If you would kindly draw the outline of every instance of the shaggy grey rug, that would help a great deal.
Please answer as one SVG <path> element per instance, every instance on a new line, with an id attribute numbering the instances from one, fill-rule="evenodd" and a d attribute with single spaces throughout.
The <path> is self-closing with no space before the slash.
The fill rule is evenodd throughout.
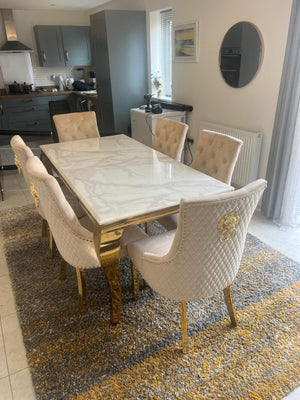
<path id="1" fill-rule="evenodd" d="M 68 267 L 66 280 L 62 282 L 57 279 L 61 260 L 57 254 L 54 260 L 48 260 L 48 240 L 40 236 L 41 220 L 32 207 L 24 207 L 0 214 L 0 229 L 5 241 L 5 251 L 27 354 L 37 399 L 206 399 L 280 399 L 299 384 L 300 357 L 299 328 L 299 291 L 300 265 L 248 234 L 241 267 L 233 287 L 234 298 L 238 314 L 238 328 L 231 328 L 222 293 L 200 301 L 188 303 L 188 319 L 189 353 L 183 356 L 181 351 L 180 308 L 178 304 L 156 295 L 149 287 L 141 285 L 141 297 L 136 302 L 133 298 L 131 276 L 128 260 L 121 260 L 122 306 L 121 324 L 115 327 L 110 326 L 109 290 L 102 268 L 86 272 L 89 308 L 85 315 L 79 315 L 76 274 L 72 267 Z M 159 225 L 154 224 L 154 233 L 163 230 Z"/>

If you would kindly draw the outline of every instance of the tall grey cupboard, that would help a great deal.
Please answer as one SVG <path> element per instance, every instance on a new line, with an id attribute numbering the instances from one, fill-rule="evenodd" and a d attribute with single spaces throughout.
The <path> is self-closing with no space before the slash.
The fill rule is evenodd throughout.
<path id="1" fill-rule="evenodd" d="M 102 122 L 100 127 L 101 135 L 107 135 L 123 133 L 127 135 L 130 122 L 130 109 L 137 107 L 145 102 L 143 97 L 147 90 L 147 50 L 146 27 L 146 13 L 142 11 L 106 10 L 90 15 L 91 29 L 92 50 L 97 82 L 98 103 L 101 115 Z"/>

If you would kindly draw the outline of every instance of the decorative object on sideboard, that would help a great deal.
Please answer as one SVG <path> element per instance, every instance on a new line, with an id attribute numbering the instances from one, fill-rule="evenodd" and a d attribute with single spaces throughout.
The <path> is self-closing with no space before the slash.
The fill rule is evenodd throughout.
<path id="1" fill-rule="evenodd" d="M 152 82 L 153 86 L 155 89 L 157 93 L 157 97 L 161 97 L 162 96 L 162 92 L 163 82 L 161 76 L 160 77 L 159 72 L 158 72 L 154 75 L 152 75 Z"/>

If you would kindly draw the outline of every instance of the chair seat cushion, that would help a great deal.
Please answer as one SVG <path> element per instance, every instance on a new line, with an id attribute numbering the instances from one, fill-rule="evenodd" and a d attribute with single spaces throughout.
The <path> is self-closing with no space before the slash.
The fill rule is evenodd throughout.
<path id="1" fill-rule="evenodd" d="M 163 257 L 168 253 L 173 242 L 174 237 L 176 230 L 172 230 L 161 234 L 143 239 L 133 243 L 128 243 L 128 255 L 132 260 L 134 265 L 139 269 L 142 264 L 142 260 L 144 253 L 153 254 L 158 257 Z"/>
<path id="2" fill-rule="evenodd" d="M 142 229 L 137 226 L 132 226 L 124 229 L 124 231 L 121 240 L 120 254 L 120 258 L 124 258 L 128 256 L 128 245 L 139 240 L 148 238 L 148 236 Z"/>
<path id="3" fill-rule="evenodd" d="M 177 227 L 179 215 L 178 213 L 176 214 L 170 215 L 159 219 L 158 221 L 163 227 L 169 231 L 172 230 L 176 229 Z"/>

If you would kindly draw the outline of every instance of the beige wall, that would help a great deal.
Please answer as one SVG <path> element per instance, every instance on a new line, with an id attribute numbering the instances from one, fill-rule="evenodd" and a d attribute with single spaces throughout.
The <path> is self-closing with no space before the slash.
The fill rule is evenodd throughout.
<path id="1" fill-rule="evenodd" d="M 172 5 L 172 0 L 112 0 L 105 4 L 96 8 L 89 10 L 89 14 L 93 14 L 100 11 L 107 9 L 131 10 L 142 10 L 151 11 L 171 7 Z"/>
<path id="2" fill-rule="evenodd" d="M 31 55 L 35 84 L 37 86 L 42 86 L 53 85 L 57 82 L 53 82 L 50 78 L 51 75 L 56 75 L 60 74 L 65 75 L 70 75 L 72 72 L 72 67 L 59 67 L 45 68 L 39 66 L 38 58 L 36 48 L 36 43 L 33 30 L 33 26 L 38 25 L 89 25 L 89 17 L 87 12 L 77 11 L 59 11 L 37 10 L 13 10 L 14 17 L 18 38 L 18 40 L 22 42 L 34 50 Z M 0 19 L 1 46 L 5 41 L 5 37 L 2 19 Z M 4 85 L 1 70 L 0 71 L 0 88 L 4 88 Z"/>
<path id="3" fill-rule="evenodd" d="M 173 0 L 173 24 L 180 24 L 195 20 L 199 20 L 199 63 L 173 63 L 173 91 L 174 101 L 194 105 L 194 110 L 190 115 L 188 121 L 190 125 L 189 135 L 197 140 L 199 130 L 199 120 L 206 120 L 245 129 L 263 132 L 264 140 L 259 173 L 260 177 L 265 177 L 281 76 L 290 15 L 292 0 L 228 0 L 224 1 L 214 0 L 190 0 L 186 2 L 179 0 Z M 225 33 L 231 26 L 240 21 L 250 21 L 260 29 L 264 44 L 264 55 L 261 69 L 253 81 L 244 88 L 235 89 L 228 86 L 223 80 L 219 70 L 218 61 L 219 50 Z"/>

